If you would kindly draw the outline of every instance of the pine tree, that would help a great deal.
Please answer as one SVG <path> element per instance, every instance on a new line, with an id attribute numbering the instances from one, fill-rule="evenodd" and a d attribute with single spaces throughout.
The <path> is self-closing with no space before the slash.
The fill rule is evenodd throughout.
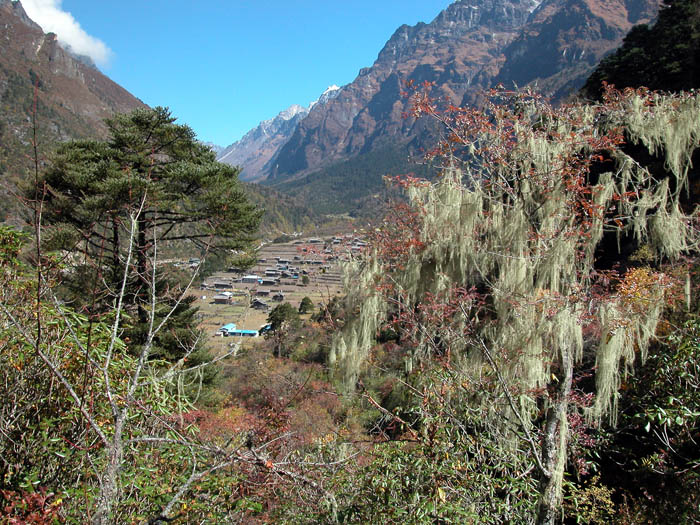
<path id="1" fill-rule="evenodd" d="M 270 325 L 270 329 L 266 334 L 266 338 L 274 340 L 274 352 L 277 357 L 282 357 L 285 340 L 287 336 L 290 332 L 299 328 L 300 322 L 299 311 L 292 306 L 289 302 L 285 302 L 274 307 L 268 316 L 267 321 Z"/>
<path id="2" fill-rule="evenodd" d="M 147 332 L 147 302 L 153 288 L 162 301 L 164 312 L 177 301 L 182 277 L 174 274 L 156 279 L 153 264 L 157 257 L 180 254 L 201 256 L 206 253 L 249 247 L 262 214 L 248 200 L 238 181 L 236 169 L 216 162 L 214 154 L 197 140 L 189 126 L 177 124 L 167 108 L 158 107 L 154 109 L 141 109 L 106 120 L 110 135 L 106 141 L 72 141 L 60 148 L 39 184 L 45 196 L 42 206 L 44 223 L 51 225 L 46 234 L 47 245 L 69 254 L 69 272 L 65 282 L 66 298 L 94 315 L 109 311 L 128 258 L 137 261 L 136 270 L 129 275 L 128 292 L 123 307 L 132 319 L 125 332 L 134 346 L 141 343 L 139 334 Z M 161 337 L 154 355 L 173 360 L 199 338 L 194 320 L 194 311 L 187 302 L 182 302 L 171 316 L 168 337 Z M 129 244 L 129 216 L 138 215 L 135 243 Z"/>
<path id="3" fill-rule="evenodd" d="M 313 308 L 313 303 L 311 299 L 309 297 L 305 296 L 300 303 L 299 308 L 299 312 L 300 314 L 304 314 L 309 312 L 314 309 Z"/>

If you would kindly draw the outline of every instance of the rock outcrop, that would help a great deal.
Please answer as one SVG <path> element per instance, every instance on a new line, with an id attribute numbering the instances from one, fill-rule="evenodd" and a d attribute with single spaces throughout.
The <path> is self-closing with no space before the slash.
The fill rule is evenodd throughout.
<path id="1" fill-rule="evenodd" d="M 624 37 L 635 24 L 647 23 L 657 16 L 660 1 L 656 0 L 550 0 L 543 3 L 533 14 L 527 25 L 518 37 L 504 49 L 505 62 L 495 80 L 506 85 L 524 86 L 535 82 L 539 89 L 557 99 L 563 98 L 579 89 L 602 58 L 620 45 Z"/>
<path id="2" fill-rule="evenodd" d="M 318 99 L 312 102 L 306 107 L 295 104 L 286 109 L 273 118 L 262 122 L 237 141 L 224 149 L 217 154 L 217 161 L 241 167 L 240 179 L 248 181 L 259 181 L 266 178 L 271 168 L 271 164 L 282 146 L 284 146 L 295 131 L 300 122 L 306 117 L 313 108 L 320 109 L 338 95 L 339 87 L 334 85 L 326 89 Z"/>
<path id="3" fill-rule="evenodd" d="M 29 163 L 28 158 L 33 133 L 31 117 L 35 114 L 40 155 L 44 159 L 54 143 L 74 138 L 103 138 L 107 131 L 103 119 L 117 112 L 128 112 L 145 104 L 97 70 L 91 63 L 63 48 L 54 33 L 45 34 L 41 28 L 28 17 L 19 1 L 0 0 L 0 172 L 5 182 L 1 193 L 13 192 L 15 184 L 26 176 L 25 171 Z M 0 198 L 0 219 L 6 218 L 10 200 Z"/>
<path id="4" fill-rule="evenodd" d="M 415 26 L 401 25 L 383 48 L 373 66 L 361 70 L 356 80 L 341 89 L 337 97 L 323 107 L 313 108 L 278 154 L 270 171 L 270 178 L 281 178 L 312 171 L 359 154 L 368 152 L 387 143 L 407 142 L 415 131 L 415 122 L 404 118 L 410 101 L 402 95 L 407 81 L 436 83 L 436 94 L 460 102 L 466 91 L 486 88 L 499 70 L 503 60 L 502 51 L 518 34 L 537 5 L 536 0 L 460 0 L 450 5 L 429 24 L 420 23 Z"/>

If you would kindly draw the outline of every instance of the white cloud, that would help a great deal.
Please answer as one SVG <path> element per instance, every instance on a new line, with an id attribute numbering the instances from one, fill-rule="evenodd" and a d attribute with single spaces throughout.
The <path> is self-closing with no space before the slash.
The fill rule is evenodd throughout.
<path id="1" fill-rule="evenodd" d="M 62 9 L 62 0 L 22 0 L 22 5 L 30 18 L 40 25 L 45 32 L 52 32 L 56 34 L 60 43 L 69 48 L 75 53 L 88 56 L 96 63 L 103 66 L 108 63 L 112 55 L 112 51 L 101 40 L 89 35 L 85 31 L 75 19 L 72 14 Z"/>

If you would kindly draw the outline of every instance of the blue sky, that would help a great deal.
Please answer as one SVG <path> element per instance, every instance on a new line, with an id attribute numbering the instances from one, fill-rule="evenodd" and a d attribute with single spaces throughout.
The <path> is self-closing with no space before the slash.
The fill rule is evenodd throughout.
<path id="1" fill-rule="evenodd" d="M 200 139 L 225 146 L 238 139 L 260 121 L 272 117 L 293 103 L 307 105 L 332 84 L 343 85 L 353 81 L 361 67 L 371 66 L 386 41 L 401 24 L 429 23 L 451 0 L 357 0 L 349 1 L 295 0 L 120 0 L 21 0 L 26 10 L 35 20 L 42 12 L 46 21 L 36 20 L 48 32 L 47 24 L 60 22 L 59 40 L 64 33 L 96 58 L 103 72 L 148 104 L 168 106 L 179 120 L 192 126 Z"/>

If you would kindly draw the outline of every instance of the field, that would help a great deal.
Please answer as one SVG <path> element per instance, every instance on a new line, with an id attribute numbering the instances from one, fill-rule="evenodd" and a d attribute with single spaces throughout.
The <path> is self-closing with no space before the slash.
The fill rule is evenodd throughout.
<path id="1" fill-rule="evenodd" d="M 197 300 L 195 304 L 200 310 L 200 326 L 208 336 L 211 349 L 224 350 L 235 339 L 221 337 L 215 332 L 225 324 L 234 323 L 239 330 L 257 330 L 266 323 L 270 310 L 282 302 L 288 302 L 297 308 L 304 297 L 309 297 L 314 305 L 314 312 L 318 311 L 320 304 L 328 302 L 332 297 L 341 293 L 341 262 L 363 249 L 363 241 L 350 236 L 324 239 L 298 240 L 292 242 L 266 245 L 260 249 L 258 263 L 244 272 L 234 271 L 220 272 L 206 279 L 201 290 L 197 291 Z M 282 277 L 273 282 L 270 276 L 270 283 L 265 276 L 266 269 L 275 270 L 280 260 L 289 262 L 290 276 L 297 269 L 298 278 Z M 241 282 L 243 275 L 256 275 L 265 279 L 265 284 Z M 218 305 L 213 298 L 220 293 L 230 293 L 230 303 Z M 255 299 L 267 303 L 267 308 L 254 309 L 250 303 Z M 304 276 L 308 276 L 308 284 L 303 284 Z M 281 293 L 284 299 L 272 297 Z M 251 337 L 250 342 L 257 340 Z"/>

